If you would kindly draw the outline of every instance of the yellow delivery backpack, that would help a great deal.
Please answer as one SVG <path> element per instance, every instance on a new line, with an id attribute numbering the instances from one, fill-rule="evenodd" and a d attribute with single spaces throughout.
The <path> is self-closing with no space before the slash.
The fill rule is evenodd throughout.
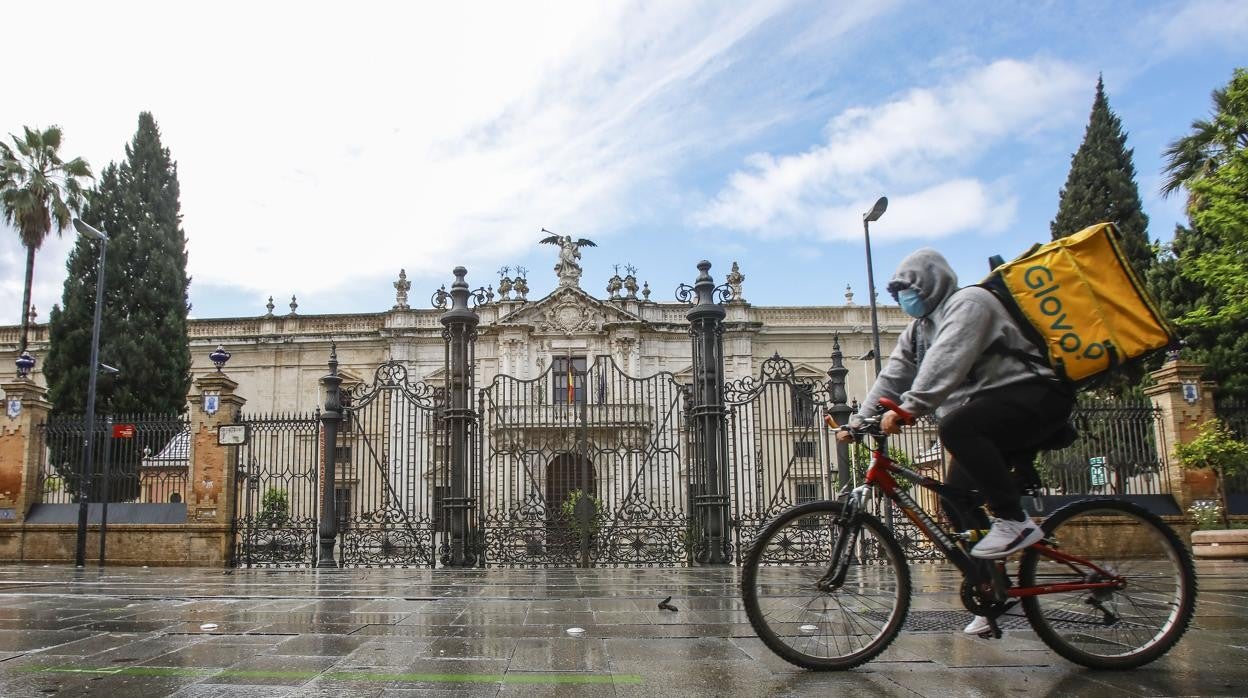
<path id="1" fill-rule="evenodd" d="M 1171 325 L 1165 320 L 1126 257 L 1120 243 L 1121 234 L 1113 223 L 1099 223 L 1069 236 L 1032 248 L 1014 260 L 1003 264 L 999 256 L 992 259 L 993 271 L 981 285 L 995 293 L 1048 359 L 1049 365 L 1063 378 L 1081 388 L 1117 366 L 1171 345 L 1177 346 L 1177 338 Z"/>

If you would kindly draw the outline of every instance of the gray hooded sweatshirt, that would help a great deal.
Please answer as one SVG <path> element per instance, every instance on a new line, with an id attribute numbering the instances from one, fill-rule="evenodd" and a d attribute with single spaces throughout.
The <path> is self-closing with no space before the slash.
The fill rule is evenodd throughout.
<path id="1" fill-rule="evenodd" d="M 917 417 L 932 414 L 938 418 L 963 405 L 977 393 L 1039 378 L 1056 379 L 1037 349 L 1023 334 L 1002 303 L 986 289 L 975 286 L 959 289 L 956 275 L 942 255 L 933 249 L 923 248 L 907 256 L 900 264 L 889 286 L 903 285 L 917 290 L 930 309 L 926 316 L 914 320 L 906 327 L 858 413 L 851 421 L 855 426 L 861 419 L 879 414 L 878 399 L 884 396 L 898 402 L 902 409 Z M 994 343 L 1003 348 L 1023 351 L 1042 360 L 1038 365 L 999 351 L 986 351 Z"/>

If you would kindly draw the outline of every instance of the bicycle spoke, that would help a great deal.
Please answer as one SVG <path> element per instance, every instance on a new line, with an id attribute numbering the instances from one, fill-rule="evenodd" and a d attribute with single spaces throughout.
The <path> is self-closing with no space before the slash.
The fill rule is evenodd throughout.
<path id="1" fill-rule="evenodd" d="M 761 639 L 785 659 L 808 668 L 847 668 L 867 660 L 883 649 L 899 629 L 909 595 L 908 576 L 897 568 L 905 562 L 893 544 L 880 541 L 887 529 L 864 526 L 857 534 L 842 580 L 835 589 L 820 591 L 817 586 L 828 574 L 829 559 L 839 537 L 850 533 L 835 525 L 820 520 L 839 510 L 839 504 L 829 502 L 807 507 L 808 513 L 782 516 L 761 533 L 750 554 L 743 580 L 747 611 Z M 881 550 L 880 560 L 862 558 L 862 550 Z"/>

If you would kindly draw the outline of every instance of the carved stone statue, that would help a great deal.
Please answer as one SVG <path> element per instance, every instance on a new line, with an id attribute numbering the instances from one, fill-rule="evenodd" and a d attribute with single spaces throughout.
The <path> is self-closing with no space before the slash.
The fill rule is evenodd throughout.
<path id="1" fill-rule="evenodd" d="M 558 277 L 560 286 L 578 286 L 582 271 L 579 261 L 581 255 L 579 247 L 596 246 L 593 241 L 582 238 L 575 240 L 569 235 L 562 235 L 552 234 L 538 242 L 545 244 L 554 244 L 560 247 L 559 259 L 555 266 L 554 270 Z M 542 232 L 551 233 L 543 228 Z"/>
<path id="2" fill-rule="evenodd" d="M 733 294 L 732 301 L 744 301 L 742 285 L 746 277 L 740 271 L 738 263 L 735 260 L 732 265 L 731 270 L 726 277 L 726 282 Z"/>

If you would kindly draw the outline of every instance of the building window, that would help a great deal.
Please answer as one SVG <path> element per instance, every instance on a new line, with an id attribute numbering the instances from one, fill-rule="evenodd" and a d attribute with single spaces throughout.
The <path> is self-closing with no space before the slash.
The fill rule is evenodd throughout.
<path id="1" fill-rule="evenodd" d="M 351 461 L 352 447 L 349 445 L 336 445 L 334 451 L 334 461 L 338 464 L 349 464 Z"/>
<path id="2" fill-rule="evenodd" d="M 822 493 L 821 482 L 813 479 L 807 480 L 800 479 L 795 481 L 795 503 L 799 505 L 815 501 L 821 500 Z"/>
<path id="3" fill-rule="evenodd" d="M 577 405 L 584 404 L 586 400 L 586 379 L 587 363 L 585 357 L 565 357 L 553 357 L 552 364 L 553 404 L 572 404 Z"/>
<path id="4" fill-rule="evenodd" d="M 813 427 L 816 423 L 816 408 L 813 396 L 812 386 L 794 386 L 792 396 L 793 418 L 793 425 L 801 427 Z"/>
<path id="5" fill-rule="evenodd" d="M 816 458 L 816 445 L 814 441 L 807 441 L 803 440 L 794 442 L 794 455 L 798 458 Z"/>

